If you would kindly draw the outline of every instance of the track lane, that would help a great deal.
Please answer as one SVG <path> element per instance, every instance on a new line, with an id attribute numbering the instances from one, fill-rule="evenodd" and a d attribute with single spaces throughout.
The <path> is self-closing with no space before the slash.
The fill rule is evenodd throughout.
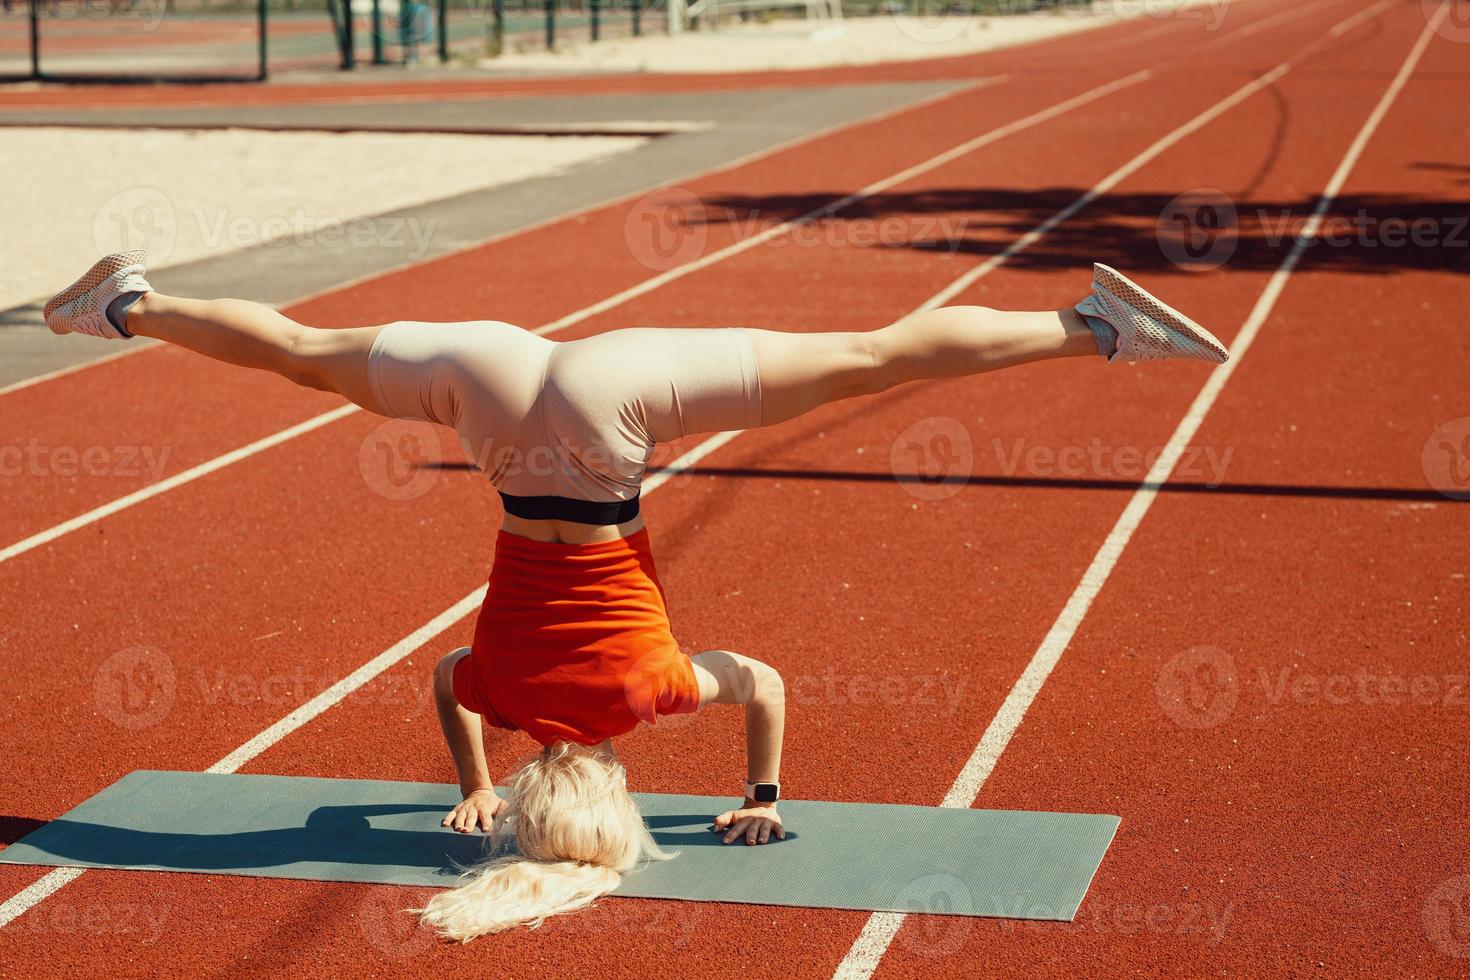
<path id="1" fill-rule="evenodd" d="M 1456 415 L 1467 347 L 1457 312 L 1470 296 L 1463 270 L 1446 269 L 1443 247 L 1314 247 L 1203 433 L 1211 443 L 1236 447 L 1228 483 L 1321 485 L 1317 497 L 1237 495 L 1162 497 L 979 799 L 980 806 L 1111 807 L 1125 817 L 1113 854 L 1074 925 L 979 923 L 952 949 L 955 957 L 983 955 L 996 971 L 1206 972 L 1454 974 L 1463 940 L 1452 917 L 1464 864 L 1458 805 L 1470 788 L 1464 771 L 1465 665 L 1464 539 L 1470 511 L 1435 492 L 1422 461 L 1425 442 Z M 1385 201 L 1371 216 L 1412 220 L 1470 211 L 1470 198 L 1452 168 L 1425 167 L 1459 147 L 1468 115 L 1452 94 L 1465 83 L 1462 51 L 1438 38 L 1355 173 L 1334 216 L 1353 220 L 1363 199 Z M 1362 486 L 1419 489 L 1422 500 L 1365 500 L 1331 491 Z M 926 961 L 897 947 L 878 975 L 906 976 Z M 1337 316 L 1322 330 L 1324 311 L 1371 310 L 1372 316 Z M 1363 273 L 1367 262 L 1395 275 Z"/>

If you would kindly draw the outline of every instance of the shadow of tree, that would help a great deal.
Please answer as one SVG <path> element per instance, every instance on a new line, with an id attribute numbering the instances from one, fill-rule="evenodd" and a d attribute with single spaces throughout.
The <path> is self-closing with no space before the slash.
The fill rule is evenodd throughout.
<path id="1" fill-rule="evenodd" d="M 1220 193 L 1200 191 L 1181 197 L 1159 194 L 1102 194 L 1008 263 L 1020 269 L 1071 268 L 1098 260 L 1134 272 L 1182 273 L 1211 268 L 1271 271 L 1278 267 L 1318 202 L 1316 197 L 1231 199 Z M 981 258 L 998 255 L 1023 235 L 1073 204 L 1087 188 L 1063 186 L 1023 190 L 992 188 L 954 188 L 876 194 L 818 222 L 823 228 L 798 235 L 797 241 L 819 238 L 822 243 L 963 253 Z M 1383 275 L 1407 268 L 1470 274 L 1470 200 L 1430 199 L 1409 194 L 1350 194 L 1339 198 L 1325 217 L 1321 238 L 1307 250 L 1302 265 L 1333 272 Z M 685 216 L 690 225 L 734 224 L 739 237 L 813 212 L 843 195 L 828 190 L 798 195 L 726 196 L 703 201 L 703 213 Z M 1470 170 L 1455 164 L 1418 164 L 1422 169 Z"/>

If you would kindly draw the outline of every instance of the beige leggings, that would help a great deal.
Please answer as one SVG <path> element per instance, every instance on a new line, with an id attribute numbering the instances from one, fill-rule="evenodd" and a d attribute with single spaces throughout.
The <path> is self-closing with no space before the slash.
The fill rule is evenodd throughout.
<path id="1" fill-rule="evenodd" d="M 761 424 L 761 390 L 750 336 L 743 329 L 622 329 L 560 344 L 501 321 L 430 323 L 406 321 L 387 324 L 376 336 L 368 356 L 368 382 L 382 415 L 426 420 L 454 427 L 468 455 L 504 494 L 524 498 L 560 497 L 581 501 L 616 502 L 635 499 L 655 444 L 691 435 L 752 427 Z"/>

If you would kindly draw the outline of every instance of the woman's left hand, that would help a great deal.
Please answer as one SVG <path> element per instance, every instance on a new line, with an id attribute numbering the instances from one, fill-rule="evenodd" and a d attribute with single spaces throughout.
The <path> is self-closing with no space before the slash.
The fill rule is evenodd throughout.
<path id="1" fill-rule="evenodd" d="M 766 844 L 774 833 L 776 839 L 784 839 L 785 833 L 780 817 L 773 805 L 752 804 L 721 814 L 715 818 L 712 830 L 716 832 L 726 831 L 721 843 L 728 844 L 743 837 L 747 845 Z"/>

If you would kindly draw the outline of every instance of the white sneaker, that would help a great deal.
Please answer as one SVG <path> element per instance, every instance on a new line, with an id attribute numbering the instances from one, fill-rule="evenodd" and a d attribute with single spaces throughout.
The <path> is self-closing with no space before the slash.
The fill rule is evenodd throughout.
<path id="1" fill-rule="evenodd" d="M 1077 312 L 1103 319 L 1118 332 L 1117 349 L 1108 361 L 1133 361 L 1184 358 L 1223 364 L 1229 357 L 1228 349 L 1204 328 L 1165 304 L 1112 268 L 1099 263 L 1094 265 L 1093 293 L 1075 306 Z"/>
<path id="2" fill-rule="evenodd" d="M 108 305 L 119 296 L 131 292 L 152 292 L 152 287 L 143 276 L 147 258 L 145 249 L 110 254 L 94 264 L 85 275 L 52 298 L 44 307 L 44 320 L 54 334 L 83 333 L 110 339 L 119 339 L 128 336 L 117 329 L 107 317 Z"/>

